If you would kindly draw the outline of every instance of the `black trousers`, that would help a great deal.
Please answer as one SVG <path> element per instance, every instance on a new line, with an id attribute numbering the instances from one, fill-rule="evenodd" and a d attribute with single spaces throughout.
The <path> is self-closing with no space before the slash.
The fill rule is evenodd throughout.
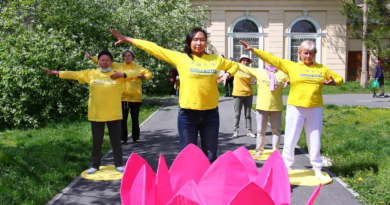
<path id="1" fill-rule="evenodd" d="M 93 137 L 92 156 L 92 167 L 98 170 L 101 164 L 102 150 L 101 152 L 103 141 L 105 124 L 107 124 L 110 139 L 112 148 L 113 150 L 113 155 L 115 167 L 118 167 L 123 166 L 122 150 L 121 141 L 120 143 L 121 124 L 121 120 L 114 120 L 116 121 L 101 122 L 91 121 L 92 133 Z"/>
<path id="2" fill-rule="evenodd" d="M 122 141 L 127 142 L 128 136 L 128 131 L 127 124 L 129 111 L 130 111 L 132 123 L 132 137 L 133 141 L 135 141 L 139 140 L 140 131 L 139 124 L 139 114 L 140 110 L 141 102 L 134 102 L 122 101 L 122 118 L 123 116 L 122 122 L 121 129 L 122 127 L 121 139 Z"/>
<path id="3" fill-rule="evenodd" d="M 227 80 L 225 86 L 225 93 L 227 96 L 232 95 L 233 89 L 233 81 L 231 80 Z M 229 90 L 228 86 L 230 86 L 230 93 L 229 95 Z"/>

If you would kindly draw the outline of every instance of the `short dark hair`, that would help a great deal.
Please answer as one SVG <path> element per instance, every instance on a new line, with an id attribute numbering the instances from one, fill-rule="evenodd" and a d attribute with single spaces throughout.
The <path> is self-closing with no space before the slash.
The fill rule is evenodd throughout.
<path id="1" fill-rule="evenodd" d="M 193 59 L 192 55 L 190 54 L 192 54 L 191 45 L 192 40 L 198 32 L 203 32 L 206 38 L 206 43 L 207 41 L 207 34 L 203 29 L 199 28 L 195 28 L 193 29 L 187 34 L 186 39 L 184 51 L 191 59 Z"/>
<path id="2" fill-rule="evenodd" d="M 124 58 L 124 57 L 126 53 L 130 53 L 132 56 L 134 61 L 135 58 L 134 53 L 130 50 L 125 50 L 123 53 L 122 57 Z"/>
<path id="3" fill-rule="evenodd" d="M 98 58 L 99 60 L 102 55 L 106 55 L 110 57 L 111 61 L 113 61 L 113 57 L 111 53 L 108 51 L 104 50 L 102 51 L 98 54 Z"/>

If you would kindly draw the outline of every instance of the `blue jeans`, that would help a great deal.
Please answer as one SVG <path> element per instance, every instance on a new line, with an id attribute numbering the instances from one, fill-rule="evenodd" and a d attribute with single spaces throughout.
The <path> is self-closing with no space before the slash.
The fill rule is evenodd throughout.
<path id="1" fill-rule="evenodd" d="M 219 124 L 219 116 L 218 107 L 210 110 L 198 110 L 186 109 L 179 107 L 178 112 L 178 130 L 179 134 L 180 146 L 182 150 L 190 143 L 197 145 L 198 137 L 198 131 L 200 135 L 202 151 L 212 163 L 217 157 L 218 142 Z"/>

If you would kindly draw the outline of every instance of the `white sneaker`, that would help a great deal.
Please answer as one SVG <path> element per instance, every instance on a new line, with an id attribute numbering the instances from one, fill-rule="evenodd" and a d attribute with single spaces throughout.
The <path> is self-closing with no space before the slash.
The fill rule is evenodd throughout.
<path id="1" fill-rule="evenodd" d="M 233 138 L 238 138 L 238 131 L 235 131 L 233 135 Z"/>
<path id="2" fill-rule="evenodd" d="M 255 135 L 250 131 L 247 132 L 247 137 L 257 138 L 256 137 L 256 135 Z"/>
<path id="3" fill-rule="evenodd" d="M 119 172 L 124 173 L 124 168 L 122 167 L 116 167 L 116 168 Z"/>
<path id="4" fill-rule="evenodd" d="M 322 181 L 327 181 L 327 178 L 323 175 L 321 171 L 319 170 L 317 171 L 316 169 L 315 173 L 315 177 L 321 180 Z"/>
<path id="5" fill-rule="evenodd" d="M 96 169 L 92 167 L 93 168 L 90 168 L 87 172 L 87 174 L 92 174 L 96 172 L 97 171 L 99 170 L 97 169 Z"/>
<path id="6" fill-rule="evenodd" d="M 252 157 L 258 157 L 262 155 L 262 152 L 261 151 L 257 151 L 255 155 Z"/>

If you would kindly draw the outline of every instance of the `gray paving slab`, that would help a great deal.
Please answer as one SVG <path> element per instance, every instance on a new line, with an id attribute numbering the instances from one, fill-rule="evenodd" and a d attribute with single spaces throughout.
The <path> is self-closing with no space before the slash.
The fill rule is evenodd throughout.
<path id="1" fill-rule="evenodd" d="M 177 100 L 170 104 L 169 101 L 141 126 L 140 144 L 128 144 L 123 146 L 123 155 L 126 162 L 132 151 L 143 157 L 150 165 L 155 172 L 157 170 L 159 154 L 163 154 L 169 167 L 180 151 L 177 127 Z M 100 182 L 87 180 L 78 178 L 71 184 L 49 202 L 47 204 L 120 204 L 120 181 Z M 239 139 L 232 139 L 233 129 L 233 117 L 234 115 L 232 98 L 221 97 L 219 106 L 220 118 L 219 147 L 218 156 L 227 151 L 236 149 L 243 145 L 248 149 L 255 149 L 255 139 L 246 137 L 244 114 L 241 114 Z M 347 205 L 360 204 L 349 191 L 335 180 L 330 184 L 322 187 L 320 194 L 317 198 L 315 204 L 320 205 Z M 292 186 L 292 199 L 291 204 L 305 204 L 314 191 L 316 187 Z M 293 166 L 294 169 L 310 169 L 310 163 L 307 156 L 297 148 L 296 151 L 296 160 Z M 101 161 L 103 165 L 113 164 L 112 153 L 108 153 L 106 157 Z M 256 132 L 256 120 L 255 115 L 252 111 L 252 129 Z M 266 148 L 271 149 L 271 137 L 266 137 Z M 264 162 L 255 160 L 259 170 Z M 283 148 L 283 139 L 281 145 Z"/>

